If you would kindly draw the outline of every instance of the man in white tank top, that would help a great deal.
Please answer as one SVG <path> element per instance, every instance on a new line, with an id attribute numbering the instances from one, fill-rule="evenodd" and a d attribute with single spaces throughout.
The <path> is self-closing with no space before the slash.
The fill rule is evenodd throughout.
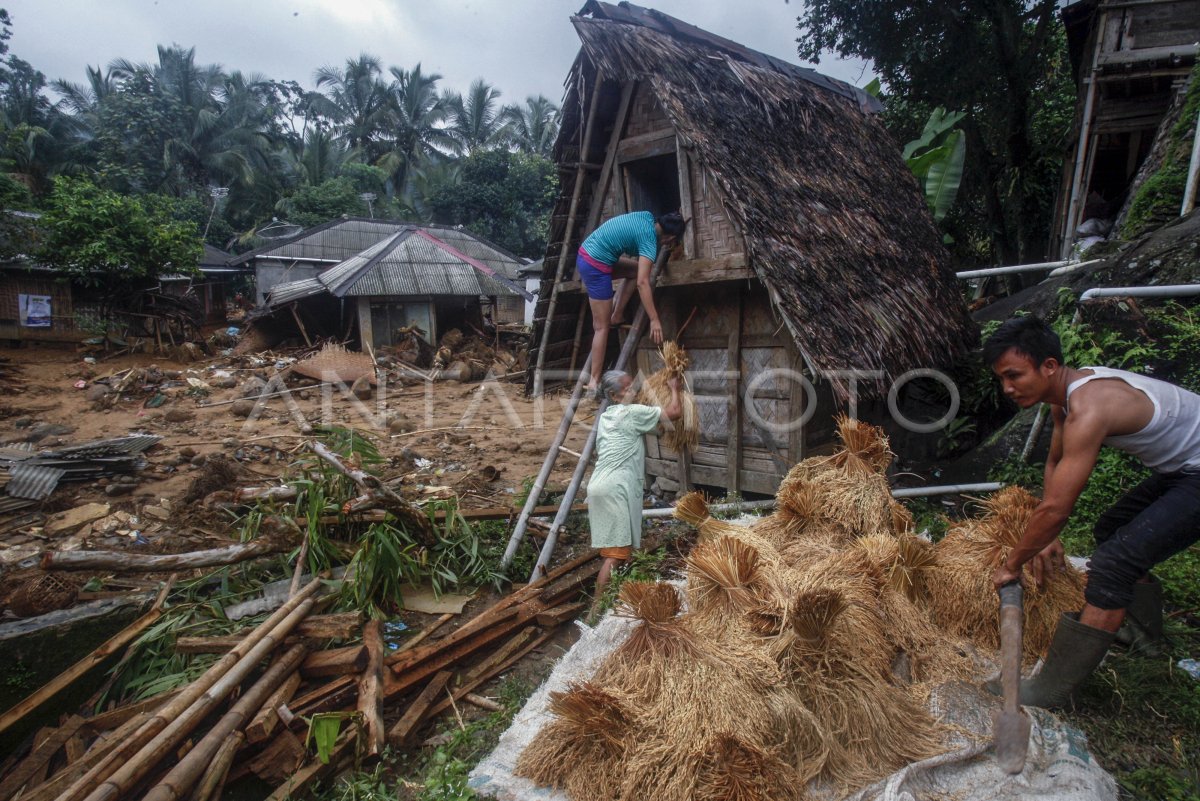
<path id="1" fill-rule="evenodd" d="M 1102 444 L 1132 453 L 1154 472 L 1148 479 L 1116 502 L 1095 524 L 1097 547 L 1090 561 L 1084 608 L 1078 615 L 1063 615 L 1039 675 L 1021 683 L 1020 701 L 1029 706 L 1061 706 L 1098 665 L 1129 613 L 1129 628 L 1151 638 L 1161 637 L 1161 588 L 1149 573 L 1149 569 L 1200 540 L 1200 396 L 1168 383 L 1127 372 L 1100 367 L 1073 368 L 1064 364 L 1059 338 L 1048 325 L 1033 316 L 1007 320 L 983 346 L 983 357 L 1000 379 L 1006 395 L 1024 409 L 1040 403 L 1051 403 L 1054 427 L 1044 477 L 1043 498 L 1031 516 L 1025 532 L 992 577 L 997 588 L 1020 579 L 1024 565 L 1030 562 L 1034 579 L 1040 583 L 1046 571 L 1062 567 L 1063 550 L 1058 537 L 1095 466 Z"/>

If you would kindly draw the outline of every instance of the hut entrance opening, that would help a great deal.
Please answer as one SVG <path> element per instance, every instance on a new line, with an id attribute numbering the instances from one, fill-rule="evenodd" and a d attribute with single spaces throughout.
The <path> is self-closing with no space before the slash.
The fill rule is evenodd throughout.
<path id="1" fill-rule="evenodd" d="M 431 314 L 430 303 L 423 302 L 372 302 L 371 308 L 372 345 L 376 348 L 393 345 L 397 340 L 396 331 L 416 324 L 424 333 L 424 337 L 428 340 L 434 335 L 434 320 Z"/>
<path id="2" fill-rule="evenodd" d="M 632 211 L 650 211 L 657 217 L 663 214 L 680 210 L 680 194 L 678 169 L 676 156 L 672 148 L 672 153 L 629 161 L 624 164 L 627 208 Z"/>

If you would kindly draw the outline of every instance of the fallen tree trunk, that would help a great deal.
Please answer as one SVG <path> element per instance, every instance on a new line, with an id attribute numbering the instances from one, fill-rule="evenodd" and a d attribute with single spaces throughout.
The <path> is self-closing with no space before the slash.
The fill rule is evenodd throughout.
<path id="1" fill-rule="evenodd" d="M 43 570 L 79 571 L 84 570 L 109 570 L 125 572 L 163 572 L 229 565 L 266 555 L 284 552 L 293 547 L 293 543 L 275 539 L 261 538 L 248 543 L 240 543 L 221 548 L 179 554 L 159 555 L 106 551 L 46 551 L 41 558 L 41 566 Z"/>

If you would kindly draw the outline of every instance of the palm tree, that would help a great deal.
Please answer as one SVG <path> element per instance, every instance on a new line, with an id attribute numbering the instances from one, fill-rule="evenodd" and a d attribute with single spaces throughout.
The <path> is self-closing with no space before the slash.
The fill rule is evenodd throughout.
<path id="1" fill-rule="evenodd" d="M 382 69 L 379 58 L 363 53 L 357 59 L 347 59 L 344 68 L 325 66 L 315 72 L 315 81 L 318 88 L 327 86 L 327 92 L 314 99 L 314 110 L 333 119 L 338 126 L 339 132 L 351 149 L 361 151 L 369 161 L 380 154 L 371 151 L 378 149 L 376 139 L 385 121 L 388 109 L 388 89 L 380 77 Z"/>
<path id="2" fill-rule="evenodd" d="M 117 83 L 111 69 L 105 70 L 98 66 L 93 68 L 89 64 L 86 68 L 87 84 L 83 85 L 60 79 L 54 81 L 51 85 L 60 96 L 59 106 L 77 117 L 86 117 L 95 114 L 97 107 L 102 100 L 117 90 Z"/>
<path id="3" fill-rule="evenodd" d="M 315 186 L 337 176 L 343 166 L 349 159 L 350 152 L 344 143 L 337 141 L 329 131 L 314 127 L 305 133 L 303 140 L 289 142 L 284 152 L 285 169 L 297 183 Z"/>
<path id="4" fill-rule="evenodd" d="M 527 97 L 524 106 L 506 106 L 501 113 L 505 126 L 507 136 L 514 146 L 524 152 L 550 157 L 558 132 L 560 117 L 559 109 L 548 99 L 542 95 Z"/>
<path id="5" fill-rule="evenodd" d="M 481 79 L 477 79 L 471 84 L 466 96 L 455 93 L 447 94 L 446 99 L 449 110 L 450 125 L 446 132 L 454 139 L 458 153 L 468 155 L 478 150 L 495 148 L 503 144 L 504 130 L 496 104 L 502 92 Z"/>
<path id="6" fill-rule="evenodd" d="M 419 163 L 441 151 L 454 149 L 454 140 L 442 126 L 448 112 L 445 100 L 437 91 L 437 82 L 443 77 L 438 74 L 424 74 L 419 62 L 410 72 L 394 66 L 390 70 L 394 80 L 390 86 L 390 124 L 395 136 L 393 148 L 379 160 L 378 164 L 389 176 L 387 184 L 389 196 L 404 196 L 409 176 Z"/>

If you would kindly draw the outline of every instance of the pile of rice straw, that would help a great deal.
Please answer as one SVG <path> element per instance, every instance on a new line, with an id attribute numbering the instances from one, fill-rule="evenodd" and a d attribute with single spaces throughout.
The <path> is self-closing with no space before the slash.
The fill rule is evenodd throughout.
<path id="1" fill-rule="evenodd" d="M 798 463 L 780 487 L 777 511 L 749 527 L 714 519 L 699 492 L 681 498 L 674 514 L 700 530 L 700 540 L 686 559 L 686 601 L 671 584 L 627 581 L 620 589 L 618 612 L 639 621 L 630 637 L 603 662 L 594 676 L 553 698 L 552 718 L 520 756 L 516 773 L 565 791 L 574 801 L 688 800 L 758 801 L 807 798 L 810 783 L 841 796 L 946 748 L 946 729 L 927 712 L 928 693 L 935 682 L 982 679 L 969 642 L 996 647 L 999 605 L 990 581 L 992 567 L 1019 538 L 1035 500 L 1019 490 L 1002 491 L 987 503 L 984 517 L 959 524 L 936 546 L 913 535 L 912 517 L 893 500 L 884 474 L 893 456 L 880 429 L 844 418 L 838 424 L 845 448 L 833 455 Z M 1026 606 L 1027 653 L 1045 646 L 1057 615 L 1081 604 L 1079 576 L 1072 572 L 1054 576 L 1043 591 L 1032 591 Z"/>
<path id="2" fill-rule="evenodd" d="M 674 342 L 666 341 L 659 352 L 665 367 L 650 376 L 643 386 L 639 395 L 639 402 L 646 405 L 666 407 L 672 398 L 668 384 L 670 378 L 680 378 L 680 397 L 682 405 L 682 415 L 678 420 L 672 421 L 659 441 L 675 453 L 694 452 L 699 442 L 699 419 L 696 401 L 687 386 L 684 374 L 690 363 L 683 348 Z"/>

